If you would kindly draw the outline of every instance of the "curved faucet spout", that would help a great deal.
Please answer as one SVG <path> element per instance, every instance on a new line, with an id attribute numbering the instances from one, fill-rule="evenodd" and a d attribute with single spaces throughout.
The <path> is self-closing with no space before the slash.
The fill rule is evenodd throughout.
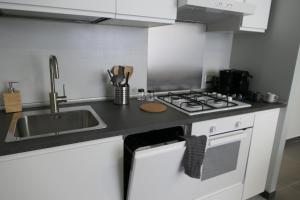
<path id="1" fill-rule="evenodd" d="M 62 102 L 66 102 L 65 90 L 64 91 L 64 96 L 58 96 L 58 93 L 56 92 L 55 85 L 55 79 L 58 79 L 59 77 L 59 69 L 57 59 L 55 55 L 51 55 L 49 59 L 50 75 L 51 92 L 49 93 L 50 101 L 50 109 L 52 113 L 56 113 L 60 111 L 59 110 L 58 103 Z"/>
<path id="2" fill-rule="evenodd" d="M 50 65 L 50 71 L 51 69 L 55 79 L 58 79 L 59 77 L 59 71 L 57 59 L 55 55 L 51 55 L 49 59 Z"/>
<path id="3" fill-rule="evenodd" d="M 59 71 L 58 64 L 56 56 L 52 55 L 51 55 L 49 59 L 50 75 L 51 91 L 51 93 L 55 93 L 56 89 L 55 91 L 55 80 L 53 79 L 58 79 L 59 77 Z"/>

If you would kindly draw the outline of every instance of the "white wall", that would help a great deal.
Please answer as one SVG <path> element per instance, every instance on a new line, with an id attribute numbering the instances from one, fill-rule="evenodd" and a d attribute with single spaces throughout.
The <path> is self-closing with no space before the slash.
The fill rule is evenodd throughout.
<path id="1" fill-rule="evenodd" d="M 7 81 L 14 80 L 19 81 L 24 103 L 43 102 L 48 101 L 48 94 L 50 90 L 49 69 L 48 59 L 50 54 L 56 55 L 58 59 L 60 70 L 60 79 L 57 83 L 57 88 L 61 94 L 62 83 L 66 83 L 66 91 L 69 99 L 74 99 L 110 96 L 112 89 L 108 82 L 106 69 L 114 65 L 122 65 L 129 64 L 134 66 L 134 74 L 130 82 L 132 89 L 141 87 L 146 88 L 147 66 L 147 29 L 139 28 L 110 26 L 82 24 L 21 19 L 12 19 L 2 18 L 0 21 L 0 91 L 4 90 Z"/>
<path id="2" fill-rule="evenodd" d="M 272 6 L 269 27 L 266 33 L 245 33 L 235 34 L 233 44 L 231 60 L 231 67 L 248 70 L 252 73 L 254 77 L 251 84 L 251 88 L 256 91 L 266 92 L 270 91 L 279 94 L 282 100 L 286 101 L 289 96 L 296 61 L 300 38 L 300 28 L 299 24 L 300 14 L 299 10 L 300 6 L 300 1 L 290 0 L 272 0 Z"/>
<path id="3" fill-rule="evenodd" d="M 287 113 L 287 123 L 286 127 L 287 135 L 287 139 L 298 137 L 300 136 L 300 125 L 299 121 L 300 117 L 300 49 L 299 47 L 297 63 L 296 64 L 294 76 L 289 99 Z"/>
<path id="4" fill-rule="evenodd" d="M 217 76 L 219 75 L 219 71 L 223 69 L 229 69 L 230 67 L 230 59 L 232 50 L 233 34 L 232 32 L 207 32 L 205 33 L 206 37 L 205 48 L 203 59 L 203 69 L 204 77 L 202 81 L 203 87 L 204 89 L 206 86 L 206 78 L 209 77 L 213 76 Z"/>
<path id="5" fill-rule="evenodd" d="M 299 89 L 300 81 L 300 47 L 298 51 L 298 56 L 297 63 L 295 67 L 295 72 L 293 78 L 290 96 L 289 95 L 288 105 L 286 108 L 282 108 L 280 113 L 279 118 L 273 149 L 268 177 L 266 187 L 266 191 L 270 193 L 275 192 L 277 187 L 278 180 L 284 149 L 286 143 L 286 139 L 288 139 L 300 136 L 300 126 L 299 122 L 300 114 L 300 87 Z"/>
<path id="6" fill-rule="evenodd" d="M 254 77 L 251 84 L 251 88 L 255 91 L 266 92 L 270 91 L 279 94 L 281 101 L 288 101 L 289 97 L 292 98 L 288 106 L 286 117 L 286 122 L 285 126 L 288 133 L 284 133 L 289 138 L 300 136 L 300 128 L 298 120 L 300 116 L 299 113 L 299 105 L 292 99 L 299 99 L 299 89 L 298 74 L 295 70 L 295 76 L 294 73 L 297 59 L 300 40 L 300 28 L 299 24 L 300 14 L 299 10 L 300 6 L 300 1 L 290 0 L 273 0 L 272 3 L 271 13 L 269 27 L 267 33 L 263 34 L 255 33 L 246 33 L 236 34 L 234 37 L 231 60 L 231 65 L 236 68 L 249 70 Z M 295 78 L 292 90 L 291 89 L 294 76 Z"/>

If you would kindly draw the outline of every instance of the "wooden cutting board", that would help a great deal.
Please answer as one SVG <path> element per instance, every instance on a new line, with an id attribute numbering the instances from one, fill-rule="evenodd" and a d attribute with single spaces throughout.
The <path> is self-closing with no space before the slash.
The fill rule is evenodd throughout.
<path id="1" fill-rule="evenodd" d="M 141 110 L 147 112 L 156 113 L 165 112 L 167 109 L 168 108 L 164 105 L 160 103 L 144 103 L 146 104 L 142 104 L 140 107 Z"/>

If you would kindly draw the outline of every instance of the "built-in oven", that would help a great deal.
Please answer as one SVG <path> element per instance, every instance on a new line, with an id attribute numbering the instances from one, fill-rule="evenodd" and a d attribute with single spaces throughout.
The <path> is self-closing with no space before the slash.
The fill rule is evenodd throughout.
<path id="1" fill-rule="evenodd" d="M 125 199 L 130 200 L 188 200 L 217 199 L 218 194 L 220 200 L 242 200 L 243 185 L 249 150 L 251 139 L 252 130 L 251 125 L 252 116 L 239 116 L 222 120 L 214 120 L 193 125 L 192 134 L 197 136 L 204 135 L 208 136 L 207 146 L 205 156 L 201 170 L 201 179 L 197 179 L 191 178 L 184 173 L 183 164 L 183 157 L 186 149 L 185 141 L 176 139 L 178 131 L 173 138 L 169 136 L 170 142 L 165 141 L 156 145 L 149 145 L 145 147 L 141 147 L 131 151 L 131 159 L 129 159 L 130 167 L 127 167 L 127 178 L 125 177 L 125 181 L 127 185 Z M 159 135 L 165 135 L 162 130 Z M 130 146 L 124 147 L 130 150 Z M 168 135 L 173 135 L 169 131 Z M 215 194 L 216 198 L 212 198 Z"/>

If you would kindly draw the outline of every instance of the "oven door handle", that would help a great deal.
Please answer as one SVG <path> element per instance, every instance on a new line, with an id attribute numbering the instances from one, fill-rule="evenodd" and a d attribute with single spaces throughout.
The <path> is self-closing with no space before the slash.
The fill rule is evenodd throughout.
<path id="1" fill-rule="evenodd" d="M 238 131 L 230 133 L 228 133 L 220 135 L 210 137 L 210 138 L 208 142 L 208 146 L 211 147 L 226 144 L 241 140 L 246 137 L 246 131 L 244 130 L 240 131 Z"/>

